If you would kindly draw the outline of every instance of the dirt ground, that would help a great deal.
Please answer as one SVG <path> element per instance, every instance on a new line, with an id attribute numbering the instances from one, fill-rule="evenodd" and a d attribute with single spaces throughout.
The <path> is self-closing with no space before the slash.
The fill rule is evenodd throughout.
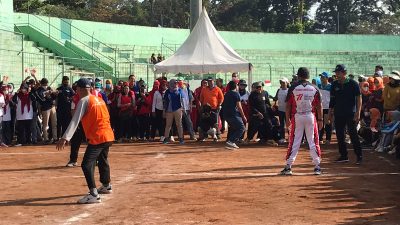
<path id="1" fill-rule="evenodd" d="M 88 205 L 79 205 L 75 203 L 87 190 L 81 167 L 65 168 L 70 153 L 68 148 L 60 152 L 56 151 L 55 146 L 27 147 L 0 149 L 0 177 L 2 181 L 0 195 L 0 224 L 252 224 L 269 224 L 273 225 L 286 224 L 380 224 L 400 224 L 400 162 L 392 157 L 366 150 L 363 165 L 356 167 L 354 153 L 350 152 L 350 162 L 346 164 L 334 164 L 333 160 L 337 157 L 336 145 L 323 148 L 323 175 L 319 176 L 312 175 L 313 168 L 308 151 L 303 147 L 293 168 L 294 176 L 286 177 L 277 175 L 284 165 L 286 147 L 267 147 L 254 144 L 235 151 L 223 149 L 224 143 L 197 143 L 189 142 L 185 145 L 152 143 L 118 144 L 113 145 L 110 151 L 110 158 L 112 181 L 114 192 L 110 195 L 102 195 L 102 204 Z"/>

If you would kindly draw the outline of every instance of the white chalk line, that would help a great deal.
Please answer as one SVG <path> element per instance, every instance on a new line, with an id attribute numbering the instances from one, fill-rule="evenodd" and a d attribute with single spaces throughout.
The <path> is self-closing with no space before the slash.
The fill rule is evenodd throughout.
<path id="1" fill-rule="evenodd" d="M 111 198 L 112 198 L 112 194 L 108 194 L 110 195 L 101 195 L 101 197 L 102 203 L 100 204 L 94 204 L 88 205 L 85 207 L 86 209 L 85 211 L 77 215 L 71 217 L 66 220 L 63 224 L 64 225 L 70 225 L 88 217 L 91 215 L 88 211 L 92 208 L 100 205 L 106 201 Z M 113 184 L 114 188 L 116 186 L 122 185 L 131 181 L 134 180 L 135 176 L 135 174 L 131 173 L 130 174 L 115 182 Z"/>
<path id="2" fill-rule="evenodd" d="M 117 180 L 113 185 L 117 185 L 118 186 L 125 183 L 132 181 L 134 177 L 166 177 L 170 176 L 194 177 L 217 176 L 234 176 L 238 177 L 243 176 L 253 176 L 257 177 L 257 176 L 261 177 L 266 176 L 275 176 L 273 175 L 280 176 L 279 172 L 263 173 L 262 172 L 258 173 L 252 172 L 237 173 L 217 172 L 205 172 L 195 173 L 197 172 L 192 173 L 171 173 L 149 174 L 136 174 L 132 173 L 129 175 Z M 337 173 L 323 172 L 322 176 L 327 176 L 331 177 L 336 176 L 377 176 L 392 175 L 396 176 L 400 175 L 400 173 L 394 172 L 390 172 L 384 173 L 386 172 L 356 173 L 347 173 L 345 172 L 341 173 Z M 44 176 L 43 179 L 59 179 L 84 178 L 84 176 Z M 313 175 L 313 172 L 303 173 L 305 172 L 296 172 L 294 169 L 293 174 L 295 176 L 308 176 Z M 7 179 L 17 179 L 21 180 L 21 177 L 13 177 L 7 176 Z M 33 179 L 37 180 L 37 177 L 25 177 L 24 180 Z"/>

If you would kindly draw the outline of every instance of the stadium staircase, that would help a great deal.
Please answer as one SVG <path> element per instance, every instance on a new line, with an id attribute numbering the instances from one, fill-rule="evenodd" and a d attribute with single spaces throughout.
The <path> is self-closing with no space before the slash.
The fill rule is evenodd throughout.
<path id="1" fill-rule="evenodd" d="M 43 48 L 47 51 L 64 58 L 67 65 L 72 65 L 75 69 L 94 73 L 98 76 L 106 78 L 113 78 L 114 74 L 113 67 L 109 65 L 114 65 L 115 61 L 111 57 L 103 55 L 102 53 L 98 51 L 87 43 L 72 35 L 66 33 L 49 22 L 35 15 L 30 15 L 28 22 L 24 24 L 15 24 L 15 31 L 24 34 L 27 39 L 34 42 L 39 46 Z M 69 37 L 70 40 L 60 40 L 60 34 Z M 82 31 L 80 38 L 84 35 L 90 36 Z M 89 49 L 91 53 L 87 52 L 82 48 Z M 89 38 L 93 40 L 93 36 Z"/>

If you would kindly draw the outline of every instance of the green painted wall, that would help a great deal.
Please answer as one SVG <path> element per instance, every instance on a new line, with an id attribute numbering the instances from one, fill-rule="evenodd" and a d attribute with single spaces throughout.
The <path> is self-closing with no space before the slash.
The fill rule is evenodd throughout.
<path id="1" fill-rule="evenodd" d="M 234 49 L 245 49 L 272 50 L 277 51 L 281 50 L 288 51 L 347 51 L 400 51 L 400 36 L 370 35 L 336 35 L 304 34 L 248 33 L 242 32 L 231 32 L 221 31 L 220 34 Z M 190 31 L 186 29 L 179 29 L 136 26 L 75 20 L 71 20 L 71 24 L 91 35 L 93 34 L 99 40 L 108 44 L 125 45 L 160 46 L 162 42 L 179 44 L 183 43 Z M 14 19 L 16 23 L 27 22 L 27 14 L 15 13 Z M 60 19 L 56 18 L 40 17 L 47 21 L 51 21 L 52 25 L 60 28 L 61 24 Z M 55 36 L 61 37 L 60 32 L 53 31 Z M 45 25 L 42 29 L 48 29 Z"/>
<path id="2" fill-rule="evenodd" d="M 0 0 L 0 29 L 9 30 L 13 30 L 14 23 L 13 20 L 13 0 Z"/>

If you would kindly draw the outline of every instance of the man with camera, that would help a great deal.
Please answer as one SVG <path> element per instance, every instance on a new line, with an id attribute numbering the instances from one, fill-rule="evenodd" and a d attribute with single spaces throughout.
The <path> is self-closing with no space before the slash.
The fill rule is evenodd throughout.
<path id="1" fill-rule="evenodd" d="M 54 102 L 57 92 L 53 90 L 52 89 L 52 88 L 48 86 L 48 81 L 46 78 L 42 78 L 40 82 L 40 86 L 37 91 L 37 95 L 39 99 L 39 103 L 41 108 L 42 120 L 43 141 L 48 144 L 51 143 L 56 143 L 57 139 L 57 123 L 56 110 Z M 50 140 L 48 136 L 49 136 L 48 133 L 49 119 L 51 123 L 52 140 Z"/>

